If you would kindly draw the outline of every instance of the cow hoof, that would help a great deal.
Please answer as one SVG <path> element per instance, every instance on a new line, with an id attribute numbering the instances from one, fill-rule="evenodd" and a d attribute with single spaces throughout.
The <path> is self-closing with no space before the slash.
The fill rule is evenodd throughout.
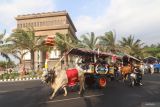
<path id="1" fill-rule="evenodd" d="M 64 94 L 64 96 L 67 96 L 67 94 Z"/>
<path id="2" fill-rule="evenodd" d="M 49 97 L 49 100 L 52 100 L 53 98 L 54 97 Z"/>
<path id="3" fill-rule="evenodd" d="M 78 94 L 80 95 L 81 93 L 79 90 Z"/>

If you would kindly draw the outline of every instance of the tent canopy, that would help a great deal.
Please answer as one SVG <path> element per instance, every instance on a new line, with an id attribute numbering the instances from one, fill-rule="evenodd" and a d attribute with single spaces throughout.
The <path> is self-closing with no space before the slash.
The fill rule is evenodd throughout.
<path id="1" fill-rule="evenodd" d="M 146 63 L 152 63 L 159 62 L 160 60 L 158 58 L 151 56 L 144 58 L 143 62 L 144 61 Z"/>
<path id="2" fill-rule="evenodd" d="M 81 56 L 95 56 L 93 55 L 99 56 L 106 57 L 113 56 L 117 56 L 115 57 L 120 58 L 120 56 L 112 53 L 102 52 L 94 50 L 89 50 L 78 48 L 74 48 L 68 53 L 71 54 Z"/>

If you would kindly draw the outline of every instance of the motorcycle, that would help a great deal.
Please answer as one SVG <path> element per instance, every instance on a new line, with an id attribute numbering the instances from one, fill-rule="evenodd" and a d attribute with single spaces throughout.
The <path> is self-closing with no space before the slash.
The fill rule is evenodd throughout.
<path id="1" fill-rule="evenodd" d="M 142 74 L 138 72 L 134 73 L 136 72 L 134 72 L 130 74 L 130 85 L 131 87 L 136 86 L 141 86 L 143 84 L 141 82 L 142 78 Z"/>

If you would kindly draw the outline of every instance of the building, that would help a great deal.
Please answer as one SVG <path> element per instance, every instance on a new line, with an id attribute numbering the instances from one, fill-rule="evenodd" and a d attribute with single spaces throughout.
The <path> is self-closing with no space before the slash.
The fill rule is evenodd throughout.
<path id="1" fill-rule="evenodd" d="M 35 31 L 35 35 L 38 36 L 42 36 L 45 38 L 49 36 L 50 36 L 54 37 L 56 33 L 67 34 L 72 36 L 76 39 L 77 39 L 76 34 L 76 29 L 69 15 L 66 11 L 58 11 L 56 12 L 39 13 L 33 14 L 19 15 L 15 18 L 17 22 L 17 28 L 25 29 L 28 27 L 33 27 Z M 45 62 L 46 52 L 41 51 L 37 51 L 36 53 L 35 51 L 35 67 L 41 66 L 41 67 L 43 66 Z M 49 53 L 49 57 L 48 66 L 52 66 L 53 64 L 57 62 L 57 61 L 60 57 L 61 56 L 59 51 L 55 49 Z M 30 61 L 31 57 L 29 52 L 24 58 L 26 63 L 25 64 L 25 65 L 28 69 L 30 66 Z"/>

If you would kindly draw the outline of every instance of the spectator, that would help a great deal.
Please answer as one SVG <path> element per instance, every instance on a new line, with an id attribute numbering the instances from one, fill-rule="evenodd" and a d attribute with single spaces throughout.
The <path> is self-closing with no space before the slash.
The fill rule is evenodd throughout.
<path id="1" fill-rule="evenodd" d="M 154 72 L 154 68 L 153 64 L 150 64 L 150 73 L 153 74 Z"/>

